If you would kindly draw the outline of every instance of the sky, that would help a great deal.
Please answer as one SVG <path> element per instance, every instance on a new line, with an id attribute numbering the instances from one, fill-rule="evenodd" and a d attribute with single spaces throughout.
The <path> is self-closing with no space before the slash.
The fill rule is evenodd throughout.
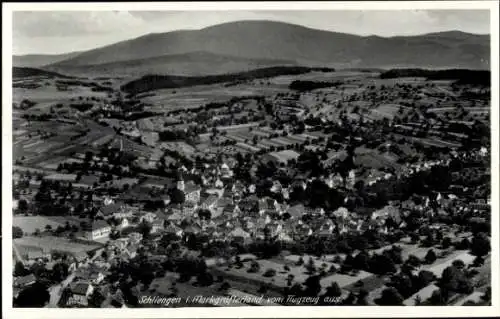
<path id="1" fill-rule="evenodd" d="M 435 10 L 347 11 L 333 10 L 311 11 L 281 11 L 106 11 L 17 11 L 13 13 L 13 54 L 57 54 L 91 49 L 133 38 L 146 34 L 185 29 L 199 29 L 209 26 L 237 20 L 272 20 L 293 23 L 317 29 L 362 35 L 375 35 L 387 37 L 398 35 L 414 35 L 441 31 L 458 30 L 471 33 L 486 34 L 490 32 L 490 18 L 488 10 Z"/>

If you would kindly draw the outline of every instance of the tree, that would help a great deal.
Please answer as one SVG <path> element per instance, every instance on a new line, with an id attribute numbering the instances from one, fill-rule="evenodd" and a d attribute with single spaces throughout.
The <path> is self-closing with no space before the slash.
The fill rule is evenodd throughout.
<path id="1" fill-rule="evenodd" d="M 368 254 L 364 251 L 360 251 L 354 258 L 353 265 L 354 268 L 362 270 L 368 270 L 370 258 Z"/>
<path id="2" fill-rule="evenodd" d="M 304 283 L 304 284 L 306 288 L 304 292 L 306 296 L 316 296 L 320 293 L 321 289 L 320 276 L 316 275 L 313 275 L 308 277 Z"/>
<path id="3" fill-rule="evenodd" d="M 299 257 L 298 262 L 297 260 L 296 266 L 300 266 L 304 264 L 304 262 L 303 257 Z"/>
<path id="4" fill-rule="evenodd" d="M 446 305 L 447 298 L 445 298 L 445 297 L 440 289 L 436 289 L 432 294 L 430 298 L 429 299 L 429 303 L 432 305 Z"/>
<path id="5" fill-rule="evenodd" d="M 22 262 L 18 261 L 17 261 L 15 265 L 14 271 L 13 275 L 16 277 L 21 276 L 25 276 L 29 274 L 29 270 L 25 268 Z"/>
<path id="6" fill-rule="evenodd" d="M 406 298 L 410 297 L 414 292 L 416 290 L 413 286 L 413 284 L 411 274 L 410 275 L 406 274 L 402 274 L 400 273 L 392 278 L 392 284 L 403 297 Z"/>
<path id="7" fill-rule="evenodd" d="M 176 204 L 181 204 L 185 202 L 185 193 L 180 190 L 176 188 L 171 192 L 170 197 L 171 203 Z"/>
<path id="8" fill-rule="evenodd" d="M 413 267 L 419 267 L 421 264 L 421 260 L 417 257 L 415 255 L 411 254 L 412 255 L 409 255 L 407 260 L 406 261 L 407 264 Z"/>
<path id="9" fill-rule="evenodd" d="M 437 258 L 436 254 L 433 249 L 430 249 L 427 253 L 425 257 L 425 261 L 427 264 L 431 264 L 435 262 Z"/>
<path id="10" fill-rule="evenodd" d="M 357 305 L 359 305 L 363 306 L 368 305 L 368 301 L 367 298 L 369 294 L 369 292 L 368 291 L 364 289 L 360 289 L 359 293 L 358 291 L 357 301 Z"/>
<path id="11" fill-rule="evenodd" d="M 276 270 L 271 268 L 270 268 L 266 270 L 263 275 L 265 277 L 274 277 L 276 274 Z"/>
<path id="12" fill-rule="evenodd" d="M 256 261 L 252 261 L 249 269 L 248 270 L 249 273 L 256 273 L 260 271 L 260 264 Z"/>
<path id="13" fill-rule="evenodd" d="M 203 286 L 208 286 L 212 285 L 214 281 L 213 276 L 209 273 L 205 271 L 203 271 L 197 275 L 197 281 L 198 285 Z"/>
<path id="14" fill-rule="evenodd" d="M 376 300 L 377 305 L 392 306 L 401 306 L 403 302 L 403 298 L 395 288 L 391 287 L 383 290 L 380 298 Z"/>
<path id="15" fill-rule="evenodd" d="M 441 244 L 443 249 L 447 249 L 451 246 L 452 242 L 450 237 L 444 237 Z"/>
<path id="16" fill-rule="evenodd" d="M 198 214 L 199 218 L 207 220 L 210 220 L 212 214 L 211 214 L 210 210 L 206 209 L 202 209 L 198 211 Z"/>
<path id="17" fill-rule="evenodd" d="M 428 286 L 431 282 L 435 280 L 435 276 L 434 273 L 431 272 L 426 270 L 421 270 L 418 275 L 418 281 L 420 284 L 422 288 Z"/>
<path id="18" fill-rule="evenodd" d="M 52 272 L 52 276 L 51 276 L 54 281 L 60 282 L 64 280 L 64 279 L 68 277 L 68 273 L 69 267 L 66 263 L 59 262 L 53 266 Z"/>
<path id="19" fill-rule="evenodd" d="M 89 307 L 96 308 L 100 308 L 105 299 L 106 299 L 102 293 L 99 287 L 97 287 L 89 297 L 88 302 Z"/>
<path id="20" fill-rule="evenodd" d="M 313 259 L 311 258 L 313 257 L 310 257 L 306 266 L 307 271 L 311 274 L 315 272 L 316 270 L 315 264 Z"/>
<path id="21" fill-rule="evenodd" d="M 395 264 L 392 259 L 383 254 L 381 255 L 374 255 L 370 260 L 370 269 L 373 273 L 378 274 L 380 274 L 395 273 L 397 269 L 396 268 Z"/>
<path id="22" fill-rule="evenodd" d="M 457 259 L 452 262 L 452 266 L 453 266 L 458 269 L 461 270 L 463 270 L 465 267 L 466 266 L 463 260 Z"/>
<path id="23" fill-rule="evenodd" d="M 226 281 L 222 283 L 218 290 L 221 291 L 226 291 L 230 289 L 231 287 L 231 285 L 227 282 Z"/>
<path id="24" fill-rule="evenodd" d="M 142 234 L 143 238 L 147 238 L 149 235 L 152 229 L 152 226 L 148 221 L 144 220 L 138 225 L 138 232 Z"/>
<path id="25" fill-rule="evenodd" d="M 484 293 L 481 297 L 482 300 L 486 301 L 490 301 L 491 299 L 491 286 L 488 286 Z"/>
<path id="26" fill-rule="evenodd" d="M 20 227 L 14 226 L 13 225 L 12 230 L 13 237 L 14 239 L 18 238 L 22 238 L 23 236 L 23 231 Z"/>
<path id="27" fill-rule="evenodd" d="M 325 296 L 332 297 L 340 297 L 342 294 L 342 292 L 337 282 L 332 282 L 331 284 L 326 290 Z"/>
<path id="28" fill-rule="evenodd" d="M 25 199 L 21 199 L 18 201 L 18 205 L 17 209 L 19 212 L 20 213 L 26 213 L 28 210 L 28 203 Z"/>
<path id="29" fill-rule="evenodd" d="M 18 296 L 18 297 L 14 299 L 14 307 L 31 308 L 42 308 L 48 303 L 50 299 L 50 295 L 45 285 L 39 282 L 35 282 L 35 283 L 21 291 Z"/>
<path id="30" fill-rule="evenodd" d="M 484 264 L 484 258 L 479 256 L 478 256 L 474 259 L 473 264 L 474 267 L 479 267 Z"/>
<path id="31" fill-rule="evenodd" d="M 486 234 L 484 233 L 479 233 L 473 237 L 471 244 L 471 253 L 476 256 L 480 256 L 482 257 L 486 255 L 490 252 L 491 248 L 490 245 L 490 241 Z"/>

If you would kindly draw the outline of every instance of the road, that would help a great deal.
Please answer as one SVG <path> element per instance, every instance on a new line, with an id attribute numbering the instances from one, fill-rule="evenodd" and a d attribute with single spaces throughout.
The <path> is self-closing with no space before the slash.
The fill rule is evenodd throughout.
<path id="1" fill-rule="evenodd" d="M 20 261 L 24 266 L 26 263 L 24 259 L 20 253 L 17 246 L 13 243 L 12 245 L 17 261 Z"/>
<path id="2" fill-rule="evenodd" d="M 57 308 L 63 289 L 65 288 L 71 283 L 75 276 L 75 273 L 73 272 L 63 281 L 59 284 L 53 286 L 49 288 L 50 298 L 48 305 L 45 307 L 50 308 Z"/>

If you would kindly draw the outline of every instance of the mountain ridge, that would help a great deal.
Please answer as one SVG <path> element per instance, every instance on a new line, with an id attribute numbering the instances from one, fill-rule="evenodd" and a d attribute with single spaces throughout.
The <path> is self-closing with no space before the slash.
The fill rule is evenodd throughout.
<path id="1" fill-rule="evenodd" d="M 127 63 L 126 61 L 153 59 L 163 56 L 189 54 L 196 52 L 206 52 L 215 55 L 244 59 L 292 61 L 299 65 L 313 66 L 350 67 L 379 67 L 388 68 L 396 66 L 401 67 L 448 68 L 489 69 L 489 35 L 480 35 L 454 30 L 430 33 L 422 35 L 383 37 L 373 35 L 363 36 L 315 29 L 294 24 L 267 20 L 241 20 L 207 27 L 197 30 L 181 30 L 159 33 L 152 33 L 83 52 L 75 56 L 43 66 L 49 69 L 63 72 L 65 68 L 71 68 L 110 63 Z M 203 70 L 202 62 L 197 62 Z"/>

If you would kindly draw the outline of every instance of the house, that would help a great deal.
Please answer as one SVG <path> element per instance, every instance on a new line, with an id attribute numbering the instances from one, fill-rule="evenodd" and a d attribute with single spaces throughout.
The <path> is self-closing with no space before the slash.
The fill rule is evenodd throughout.
<path id="1" fill-rule="evenodd" d="M 164 223 L 165 221 L 161 219 L 155 219 L 151 224 L 151 233 L 156 233 L 164 229 Z"/>
<path id="2" fill-rule="evenodd" d="M 279 212 L 279 207 L 280 209 L 278 202 L 274 199 L 267 197 L 260 199 L 258 205 L 259 210 L 259 214 L 262 215 L 265 213 L 275 213 Z"/>
<path id="3" fill-rule="evenodd" d="M 371 216 L 371 219 L 376 219 L 380 218 L 382 219 L 386 219 L 390 217 L 398 224 L 401 222 L 400 211 L 396 208 L 390 205 L 388 205 L 383 208 L 379 210 L 373 212 Z"/>
<path id="4" fill-rule="evenodd" d="M 29 274 L 29 275 L 17 277 L 14 278 L 14 284 L 13 282 L 14 287 L 19 288 L 24 288 L 36 282 L 36 278 L 34 274 Z"/>
<path id="5" fill-rule="evenodd" d="M 240 211 L 238 205 L 231 204 L 224 207 L 223 212 L 224 215 L 235 215 L 239 213 Z"/>
<path id="6" fill-rule="evenodd" d="M 249 233 L 245 231 L 240 227 L 238 227 L 229 233 L 229 237 L 237 241 L 247 242 L 250 238 L 251 237 Z"/>
<path id="7" fill-rule="evenodd" d="M 236 181 L 233 185 L 231 189 L 235 196 L 241 196 L 245 193 L 246 189 L 245 185 L 239 181 Z"/>
<path id="8" fill-rule="evenodd" d="M 306 209 L 303 204 L 297 204 L 287 209 L 287 213 L 289 214 L 291 218 L 296 219 L 301 219 L 304 214 L 305 214 L 306 210 Z"/>
<path id="9" fill-rule="evenodd" d="M 92 271 L 89 276 L 89 278 L 90 282 L 94 284 L 98 284 L 102 282 L 104 280 L 105 276 L 102 271 Z"/>
<path id="10" fill-rule="evenodd" d="M 184 233 L 182 229 L 181 228 L 176 226 L 172 224 L 169 224 L 165 229 L 165 233 L 169 234 L 173 234 L 179 237 L 182 237 Z"/>
<path id="11" fill-rule="evenodd" d="M 233 172 L 226 163 L 223 163 L 220 168 L 220 173 L 223 178 L 229 178 L 233 176 Z"/>
<path id="12" fill-rule="evenodd" d="M 82 282 L 78 282 L 76 283 L 71 285 L 70 288 L 71 292 L 71 296 L 68 300 L 67 304 L 69 305 L 84 306 L 88 306 L 88 299 L 94 290 L 94 288 L 91 283 Z"/>
<path id="13" fill-rule="evenodd" d="M 109 237 L 109 235 L 111 231 L 111 226 L 106 222 L 101 220 L 97 220 L 92 223 L 92 224 L 90 229 L 85 232 L 87 240 L 94 240 Z"/>
<path id="14" fill-rule="evenodd" d="M 187 235 L 196 234 L 200 233 L 202 230 L 202 229 L 198 224 L 194 223 L 189 225 L 184 229 L 183 233 Z"/>
<path id="15" fill-rule="evenodd" d="M 213 210 L 216 206 L 217 200 L 218 202 L 218 198 L 216 195 L 210 194 L 202 201 L 201 207 L 202 209 Z"/>
<path id="16" fill-rule="evenodd" d="M 329 188 L 338 188 L 342 186 L 343 186 L 343 179 L 338 173 L 336 174 L 331 174 L 325 181 Z"/>
<path id="17" fill-rule="evenodd" d="M 121 253 L 120 258 L 125 259 L 132 259 L 136 257 L 139 246 L 137 243 L 132 243 L 124 249 L 123 250 Z"/>
<path id="18" fill-rule="evenodd" d="M 117 228 L 122 229 L 124 229 L 130 226 L 131 225 L 128 219 L 127 218 L 123 218 L 117 226 Z"/>
<path id="19" fill-rule="evenodd" d="M 96 216 L 101 217 L 105 219 L 111 218 L 112 217 L 122 209 L 122 205 L 117 203 L 112 202 L 110 203 L 105 204 L 108 199 L 105 199 L 105 203 L 104 206 L 99 207 L 98 211 L 96 215 Z"/>
<path id="20" fill-rule="evenodd" d="M 304 191 L 307 187 L 307 184 L 305 179 L 303 178 L 296 178 L 292 184 L 291 184 L 290 188 L 293 190 L 295 188 L 302 188 Z"/>
<path id="21" fill-rule="evenodd" d="M 279 193 L 281 192 L 283 188 L 281 184 L 278 180 L 274 180 L 276 181 L 273 181 L 273 184 L 271 188 L 270 189 L 271 192 L 275 193 Z"/>
<path id="22" fill-rule="evenodd" d="M 135 244 L 139 243 L 142 239 L 143 238 L 142 234 L 141 234 L 137 232 L 133 232 L 128 235 L 129 241 L 131 244 Z"/>
<path id="23" fill-rule="evenodd" d="M 222 198 L 218 199 L 216 205 L 217 209 L 221 209 L 221 212 L 226 206 L 234 204 L 233 203 L 233 200 L 229 198 L 224 197 L 220 197 Z"/>
<path id="24" fill-rule="evenodd" d="M 254 194 L 256 191 L 256 186 L 253 184 L 252 184 L 248 186 L 248 191 L 250 194 Z"/>
<path id="25" fill-rule="evenodd" d="M 282 225 L 279 223 L 275 222 L 271 222 L 266 225 L 266 227 L 265 227 L 271 237 L 275 237 L 279 235 L 279 234 L 282 230 Z"/>
<path id="26" fill-rule="evenodd" d="M 317 208 L 312 211 L 313 218 L 314 217 L 320 217 L 325 215 L 325 212 L 323 208 Z"/>
<path id="27" fill-rule="evenodd" d="M 257 212 L 258 210 L 258 198 L 254 195 L 250 195 L 250 196 L 243 198 L 238 204 L 240 210 L 247 213 L 252 212 Z"/>
<path id="28" fill-rule="evenodd" d="M 147 212 L 147 213 L 141 216 L 140 219 L 141 223 L 143 221 L 149 222 L 147 223 L 152 223 L 157 219 L 157 215 L 151 212 Z"/>
<path id="29" fill-rule="evenodd" d="M 198 206 L 195 202 L 191 201 L 186 201 L 183 206 L 182 208 L 182 212 L 183 216 L 189 216 L 193 215 Z"/>
<path id="30" fill-rule="evenodd" d="M 224 185 L 223 181 L 222 181 L 218 178 L 217 178 L 214 185 L 216 188 L 220 189 L 224 187 Z"/>
<path id="31" fill-rule="evenodd" d="M 277 240 L 284 242 L 292 242 L 294 241 L 292 237 L 285 231 L 283 230 L 279 232 L 277 236 Z"/>
<path id="32" fill-rule="evenodd" d="M 191 182 L 186 183 L 186 184 L 183 191 L 184 191 L 185 199 L 186 201 L 190 201 L 196 203 L 198 203 L 200 199 L 201 187 L 197 185 L 190 181 Z"/>
<path id="33" fill-rule="evenodd" d="M 84 268 L 82 267 L 75 271 L 75 278 L 76 278 L 82 282 L 87 282 L 93 284 L 97 284 L 101 283 L 104 279 L 104 274 L 102 269 L 95 268 L 95 266 L 91 266 L 93 267 Z"/>
<path id="34" fill-rule="evenodd" d="M 293 231 L 293 237 L 299 239 L 301 239 L 309 236 L 312 235 L 313 231 L 312 230 L 309 226 L 302 224 L 298 224 Z"/>
<path id="35" fill-rule="evenodd" d="M 174 212 L 170 215 L 167 217 L 167 221 L 174 223 L 180 223 L 184 218 L 181 213 L 176 211 L 177 212 Z"/>

